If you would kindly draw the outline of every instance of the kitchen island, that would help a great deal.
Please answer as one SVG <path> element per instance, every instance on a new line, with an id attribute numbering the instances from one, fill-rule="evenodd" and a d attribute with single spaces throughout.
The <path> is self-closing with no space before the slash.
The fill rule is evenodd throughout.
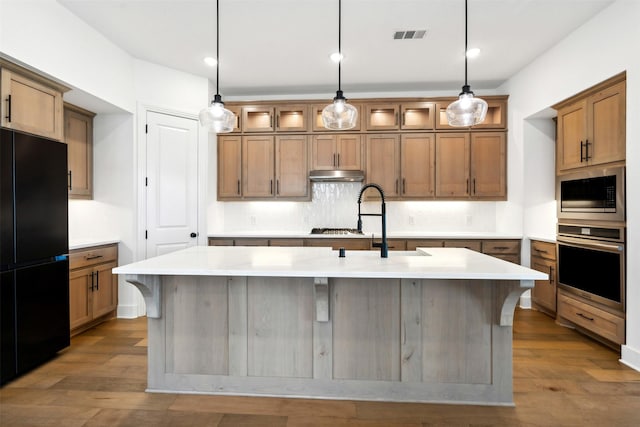
<path id="1" fill-rule="evenodd" d="M 514 309 L 521 293 L 534 286 L 534 280 L 546 280 L 546 274 L 462 248 L 430 248 L 390 253 L 388 258 L 380 258 L 379 251 L 348 251 L 343 259 L 328 247 L 194 247 L 113 269 L 141 290 L 148 308 L 148 391 L 372 400 L 512 405 L 512 324 Z"/>

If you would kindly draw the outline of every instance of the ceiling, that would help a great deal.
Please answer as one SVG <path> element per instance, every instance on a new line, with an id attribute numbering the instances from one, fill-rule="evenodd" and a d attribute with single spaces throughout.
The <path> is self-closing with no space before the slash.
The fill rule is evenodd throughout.
<path id="1" fill-rule="evenodd" d="M 347 97 L 349 93 L 459 90 L 464 80 L 464 0 L 342 0 L 342 87 Z M 338 49 L 338 0 L 220 0 L 220 93 L 227 96 L 313 94 L 333 93 L 337 88 L 337 66 L 328 57 Z M 215 85 L 215 69 L 204 65 L 203 57 L 216 55 L 215 0 L 57 0 L 65 7 L 134 57 L 211 79 Z M 469 83 L 478 94 L 495 88 L 615 0 L 469 0 L 469 47 L 479 47 L 482 55 L 469 61 Z M 424 39 L 393 40 L 393 33 L 400 30 L 427 30 Z"/>

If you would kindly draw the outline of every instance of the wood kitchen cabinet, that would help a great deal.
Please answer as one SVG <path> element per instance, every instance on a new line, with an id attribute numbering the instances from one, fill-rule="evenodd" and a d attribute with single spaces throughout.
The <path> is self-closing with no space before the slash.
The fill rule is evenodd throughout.
<path id="1" fill-rule="evenodd" d="M 626 155 L 626 83 L 624 74 L 615 77 L 564 102 L 555 107 L 558 111 L 557 120 L 557 171 L 560 173 L 578 168 L 625 161 Z"/>
<path id="2" fill-rule="evenodd" d="M 0 110 L 0 126 L 37 135 L 61 141 L 64 139 L 63 116 L 63 94 L 68 88 L 47 79 L 39 75 L 9 62 L 0 59 L 0 95 L 1 99 Z"/>
<path id="3" fill-rule="evenodd" d="M 308 106 L 304 104 L 288 104 L 284 105 L 255 105 L 242 107 L 242 111 L 241 128 L 243 132 L 304 132 L 308 130 Z"/>
<path id="4" fill-rule="evenodd" d="M 531 292 L 533 307 L 555 318 L 557 305 L 556 279 L 557 267 L 556 244 L 537 240 L 531 240 L 531 252 L 530 265 L 532 269 L 548 274 L 549 280 L 535 280 L 535 286 Z"/>
<path id="5" fill-rule="evenodd" d="M 64 103 L 64 140 L 68 147 L 68 190 L 69 198 L 88 199 L 92 199 L 93 179 L 93 118 L 96 114 L 69 104 Z"/>
<path id="6" fill-rule="evenodd" d="M 434 129 L 435 121 L 435 104 L 431 102 L 414 102 L 412 103 L 402 103 L 400 106 L 400 112 L 401 116 L 400 123 L 400 129 L 407 130 L 429 130 Z"/>
<path id="7" fill-rule="evenodd" d="M 434 175 L 435 149 L 435 136 L 431 134 L 416 133 L 399 135 L 394 134 L 368 135 L 366 141 L 367 175 L 367 182 L 380 184 L 385 192 L 385 197 L 391 199 L 425 199 L 433 197 L 435 193 Z"/>
<path id="8" fill-rule="evenodd" d="M 242 116 L 241 123 L 243 132 L 273 132 L 275 129 L 275 124 L 274 117 L 275 111 L 273 106 L 246 106 L 242 108 Z"/>
<path id="9" fill-rule="evenodd" d="M 336 132 L 333 130 L 325 128 L 322 119 L 322 110 L 332 101 L 328 101 L 324 104 L 313 104 L 311 107 L 312 129 L 313 132 Z M 358 116 L 356 121 L 356 125 L 352 128 L 340 132 L 346 132 L 361 131 L 362 110 L 363 111 L 362 105 L 356 103 L 352 103 L 348 100 L 347 102 L 355 108 L 356 108 L 358 112 Z"/>
<path id="10" fill-rule="evenodd" d="M 383 130 L 396 130 L 400 128 L 400 122 L 399 118 L 400 112 L 400 105 L 393 103 L 383 104 L 365 104 L 365 112 L 366 130 L 370 131 Z"/>
<path id="11" fill-rule="evenodd" d="M 310 193 L 308 175 L 308 137 L 303 135 L 287 136 L 256 136 L 242 136 L 242 194 L 244 198 L 251 198 L 266 199 L 270 198 L 309 199 Z"/>
<path id="12" fill-rule="evenodd" d="M 521 255 L 521 241 L 518 239 L 511 239 L 507 240 L 482 240 L 482 253 L 517 264 L 521 264 L 520 253 Z"/>
<path id="13" fill-rule="evenodd" d="M 449 125 L 446 114 L 446 110 L 449 104 L 459 98 L 452 98 L 435 102 L 435 128 L 445 130 L 478 129 L 505 129 L 507 126 L 507 96 L 501 96 L 499 97 L 480 97 L 488 103 L 487 114 L 483 122 L 472 127 L 467 128 L 455 127 Z"/>
<path id="14" fill-rule="evenodd" d="M 437 198 L 502 200 L 506 200 L 506 140 L 504 132 L 480 132 L 476 133 L 440 133 L 436 135 L 435 163 L 436 177 L 436 187 L 435 192 Z"/>
<path id="15" fill-rule="evenodd" d="M 112 274 L 111 270 L 117 266 L 118 253 L 116 244 L 81 249 L 71 250 L 69 256 L 70 331 L 72 336 L 92 327 L 101 322 L 115 316 L 118 300 L 118 285 L 117 276 Z"/>
<path id="16" fill-rule="evenodd" d="M 218 174 L 217 187 L 217 196 L 218 200 L 238 200 L 242 198 L 242 136 L 223 136 L 217 135 L 217 170 Z"/>
<path id="17" fill-rule="evenodd" d="M 361 135 L 345 134 L 321 134 L 312 137 L 312 151 L 311 155 L 312 161 L 312 170 L 362 170 L 362 155 L 363 147 Z"/>
<path id="18" fill-rule="evenodd" d="M 278 106 L 275 108 L 276 114 L 276 131 L 281 132 L 302 132 L 308 130 L 308 106 L 303 104 L 299 105 L 294 105 Z"/>

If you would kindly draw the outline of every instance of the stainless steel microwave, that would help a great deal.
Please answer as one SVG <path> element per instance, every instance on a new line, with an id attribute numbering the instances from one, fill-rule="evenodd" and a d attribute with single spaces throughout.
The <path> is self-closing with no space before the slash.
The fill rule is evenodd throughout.
<path id="1" fill-rule="evenodd" d="M 558 218 L 562 220 L 572 219 L 581 220 L 589 220 L 621 222 L 625 222 L 625 167 L 611 167 L 607 168 L 593 169 L 558 176 L 556 192 Z"/>

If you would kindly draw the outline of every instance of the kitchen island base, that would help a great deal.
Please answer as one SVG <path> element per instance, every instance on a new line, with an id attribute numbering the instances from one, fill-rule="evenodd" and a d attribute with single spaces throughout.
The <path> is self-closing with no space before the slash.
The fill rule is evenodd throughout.
<path id="1" fill-rule="evenodd" d="M 142 290 L 148 309 L 148 391 L 234 395 L 498 405 L 513 405 L 512 380 L 512 323 L 515 306 L 521 293 L 533 286 L 533 280 L 366 278 L 340 277 L 272 277 L 205 275 L 149 275 L 127 274 L 126 279 Z"/>

